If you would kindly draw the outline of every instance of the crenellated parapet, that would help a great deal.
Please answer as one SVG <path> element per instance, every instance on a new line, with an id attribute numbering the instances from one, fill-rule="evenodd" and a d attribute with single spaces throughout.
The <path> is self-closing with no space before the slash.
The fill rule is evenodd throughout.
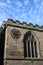
<path id="1" fill-rule="evenodd" d="M 27 24 L 26 22 L 22 22 L 22 24 L 19 20 L 15 20 L 15 22 L 13 19 L 9 19 L 6 21 L 4 21 L 2 25 L 8 26 L 8 25 L 12 26 L 10 25 L 15 26 L 26 28 L 30 28 L 31 29 L 43 31 L 43 26 L 35 25 L 34 25 L 31 23 Z"/>

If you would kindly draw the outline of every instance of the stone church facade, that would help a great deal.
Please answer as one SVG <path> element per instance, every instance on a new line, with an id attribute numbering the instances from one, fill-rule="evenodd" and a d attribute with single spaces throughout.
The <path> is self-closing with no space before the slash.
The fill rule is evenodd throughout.
<path id="1" fill-rule="evenodd" d="M 18 20 L 14 21 L 12 19 L 8 19 L 5 23 L 4 21 L 2 25 L 4 26 L 4 30 L 3 33 L 4 31 L 3 37 L 4 41 L 3 44 L 4 48 L 3 46 L 4 50 L 3 49 L 4 53 L 3 51 L 4 55 L 3 54 L 4 57 L 3 58 L 4 60 L 3 61 L 4 65 L 43 65 L 43 26 L 40 27 L 37 25 L 34 26 L 34 25 L 30 23 L 31 24 L 24 23 L 26 22 L 20 23 Z"/>

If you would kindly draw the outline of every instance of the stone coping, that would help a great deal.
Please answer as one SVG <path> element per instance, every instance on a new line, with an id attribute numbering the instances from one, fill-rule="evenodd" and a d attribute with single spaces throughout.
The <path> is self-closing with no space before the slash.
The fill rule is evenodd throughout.
<path id="1" fill-rule="evenodd" d="M 32 61 L 30 60 L 39 61 L 43 61 L 43 58 L 22 58 L 24 59 L 19 58 L 15 59 L 17 58 L 6 58 L 3 60 L 28 60 Z"/>
<path id="2" fill-rule="evenodd" d="M 22 27 L 26 28 L 30 28 L 38 30 L 43 30 L 43 26 L 35 25 L 34 25 L 31 23 L 27 24 L 26 22 L 22 22 L 22 24 L 20 21 L 16 20 L 15 21 L 12 19 L 8 19 L 7 21 L 3 21 L 3 24 L 1 25 L 7 25 L 5 26 L 9 25 Z"/>

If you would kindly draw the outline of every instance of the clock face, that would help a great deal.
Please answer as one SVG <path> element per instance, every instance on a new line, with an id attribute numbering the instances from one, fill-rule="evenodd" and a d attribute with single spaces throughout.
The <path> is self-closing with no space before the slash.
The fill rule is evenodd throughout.
<path id="1" fill-rule="evenodd" d="M 11 32 L 11 36 L 16 39 L 20 38 L 21 34 L 21 32 L 20 31 L 16 29 L 12 29 Z"/>

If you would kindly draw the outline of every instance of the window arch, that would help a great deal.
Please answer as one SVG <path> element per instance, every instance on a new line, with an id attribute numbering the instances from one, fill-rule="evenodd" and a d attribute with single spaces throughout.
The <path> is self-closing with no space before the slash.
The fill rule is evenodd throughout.
<path id="1" fill-rule="evenodd" d="M 24 36 L 24 40 L 23 38 L 24 44 L 24 57 L 28 58 L 29 57 L 35 58 L 39 57 L 39 51 L 38 44 L 38 40 L 36 36 L 31 33 L 31 31 L 28 31 Z"/>

